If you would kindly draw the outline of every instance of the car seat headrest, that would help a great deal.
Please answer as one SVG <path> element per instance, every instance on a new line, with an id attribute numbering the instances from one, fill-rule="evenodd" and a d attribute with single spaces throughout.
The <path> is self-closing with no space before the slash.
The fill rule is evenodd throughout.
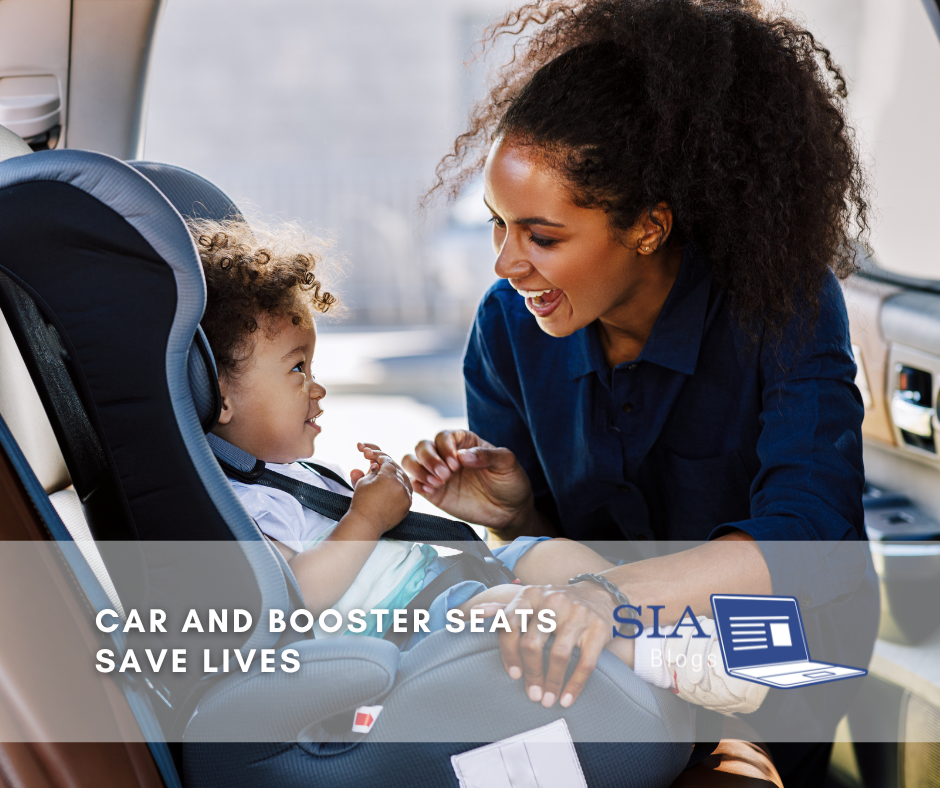
<path id="1" fill-rule="evenodd" d="M 32 153 L 33 152 L 29 145 L 19 136 L 5 127 L 0 126 L 0 161 Z"/>
<path id="2" fill-rule="evenodd" d="M 167 164 L 144 161 L 132 161 L 127 163 L 142 174 L 156 186 L 184 218 L 205 219 L 220 221 L 227 219 L 244 219 L 236 204 L 220 189 L 202 176 L 182 168 Z"/>
<path id="3" fill-rule="evenodd" d="M 218 221 L 229 219 L 244 219 L 236 204 L 220 189 L 202 176 L 180 167 L 161 163 L 142 161 L 133 161 L 128 164 L 152 182 L 184 218 L 207 219 Z M 199 326 L 190 349 L 188 369 L 190 387 L 200 423 L 207 434 L 218 421 L 221 408 L 221 396 L 218 385 L 217 369 L 212 352 L 204 333 Z"/>
<path id="4" fill-rule="evenodd" d="M 217 369 L 211 349 L 201 326 L 197 326 L 196 333 L 189 351 L 188 368 L 189 384 L 198 418 L 205 433 L 209 433 L 218 421 L 221 410 L 221 393 L 219 387 Z"/>

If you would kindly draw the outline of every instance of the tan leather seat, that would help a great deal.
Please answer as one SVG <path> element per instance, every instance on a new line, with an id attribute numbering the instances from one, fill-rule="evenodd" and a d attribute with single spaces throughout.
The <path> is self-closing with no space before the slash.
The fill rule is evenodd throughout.
<path id="1" fill-rule="evenodd" d="M 50 493 L 66 488 L 70 483 L 68 472 L 54 435 L 37 393 L 5 319 L 0 314 L 0 413 L 8 425 L 16 440 L 44 488 Z M 18 156 L 31 154 L 32 150 L 21 138 L 0 125 L 0 162 Z"/>
<path id="2" fill-rule="evenodd" d="M 122 606 L 90 533 L 81 504 L 73 488 L 64 459 L 38 394 L 4 317 L 0 313 L 0 413 L 40 482 L 51 497 L 51 501 L 117 610 L 123 615 Z M 0 125 L 0 161 L 32 153 L 31 148 L 18 136 Z"/>

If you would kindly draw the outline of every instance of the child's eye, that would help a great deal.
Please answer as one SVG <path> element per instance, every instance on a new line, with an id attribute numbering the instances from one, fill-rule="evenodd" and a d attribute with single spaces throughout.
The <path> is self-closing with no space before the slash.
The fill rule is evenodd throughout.
<path id="1" fill-rule="evenodd" d="M 299 362 L 293 367 L 291 371 L 298 371 L 302 373 L 304 373 L 304 362 L 302 361 L 300 362 Z"/>

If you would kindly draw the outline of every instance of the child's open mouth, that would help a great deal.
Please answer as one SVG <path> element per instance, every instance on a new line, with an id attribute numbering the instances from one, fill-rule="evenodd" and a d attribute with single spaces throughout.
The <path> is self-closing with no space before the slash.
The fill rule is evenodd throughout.
<path id="1" fill-rule="evenodd" d="M 319 432 L 323 429 L 318 425 L 316 423 L 316 419 L 322 416 L 322 411 L 316 415 L 310 419 L 309 419 L 304 423 L 312 427 L 315 431 Z"/>
<path id="2" fill-rule="evenodd" d="M 530 291 L 520 289 L 517 292 L 526 299 L 526 304 L 529 310 L 539 317 L 548 317 L 558 307 L 565 292 L 560 289 L 556 288 L 554 289 Z"/>

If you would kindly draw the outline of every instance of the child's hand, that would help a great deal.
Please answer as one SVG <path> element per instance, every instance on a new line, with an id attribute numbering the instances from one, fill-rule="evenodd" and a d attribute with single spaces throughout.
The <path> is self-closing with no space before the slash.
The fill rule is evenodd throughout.
<path id="1" fill-rule="evenodd" d="M 350 511 L 362 517 L 374 525 L 380 535 L 398 524 L 407 514 L 411 507 L 412 495 L 412 487 L 408 475 L 386 454 L 382 452 L 377 445 L 360 443 L 356 446 L 370 462 L 369 473 L 356 469 L 351 472 L 350 477 L 355 488 L 350 507 Z"/>

